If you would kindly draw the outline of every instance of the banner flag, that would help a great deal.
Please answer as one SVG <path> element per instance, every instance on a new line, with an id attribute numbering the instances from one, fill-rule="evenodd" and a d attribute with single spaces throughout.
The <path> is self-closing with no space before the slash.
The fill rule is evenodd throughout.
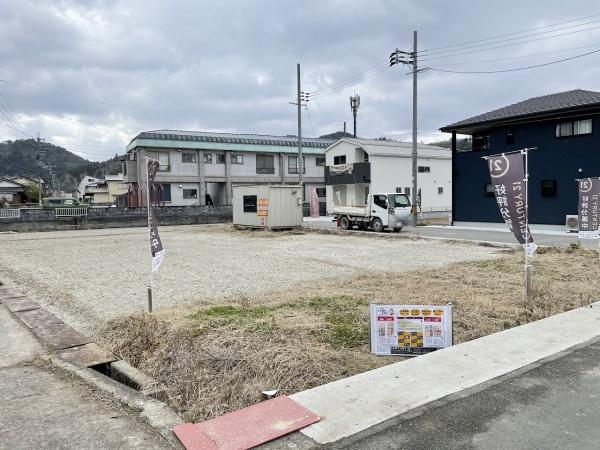
<path id="1" fill-rule="evenodd" d="M 600 178 L 586 178 L 579 180 L 579 199 L 578 210 L 579 226 L 578 237 L 581 239 L 599 239 L 598 220 L 598 211 L 600 191 Z"/>
<path id="2" fill-rule="evenodd" d="M 526 191 L 523 155 L 519 152 L 496 155 L 487 157 L 492 184 L 500 213 L 505 222 L 525 251 L 528 256 L 533 256 L 537 247 L 533 240 L 527 224 Z"/>
<path id="3" fill-rule="evenodd" d="M 319 216 L 319 202 L 317 192 L 315 187 L 310 187 L 310 210 L 311 218 L 318 218 Z"/>
<path id="4" fill-rule="evenodd" d="M 160 267 L 164 258 L 165 254 L 160 237 L 158 232 L 156 215 L 154 205 L 150 204 L 149 207 L 149 228 L 150 246 L 152 258 L 152 273 L 156 272 Z M 153 186 L 156 173 L 159 167 L 159 162 L 156 160 L 148 160 L 148 180 L 149 186 Z"/>

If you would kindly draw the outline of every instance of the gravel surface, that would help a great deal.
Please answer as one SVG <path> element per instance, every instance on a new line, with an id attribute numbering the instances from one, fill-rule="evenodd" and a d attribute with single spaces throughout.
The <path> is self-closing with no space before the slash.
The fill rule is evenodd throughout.
<path id="1" fill-rule="evenodd" d="M 161 227 L 161 235 L 167 255 L 155 283 L 154 308 L 174 306 L 187 302 L 212 303 L 225 298 L 244 296 L 258 301 L 267 293 L 300 290 L 308 283 L 324 282 L 328 279 L 350 278 L 366 271 L 385 272 L 440 267 L 451 262 L 492 258 L 495 252 L 494 248 L 417 240 L 310 233 L 302 234 L 237 232 L 224 225 Z M 27 293 L 72 326 L 85 333 L 92 333 L 98 325 L 117 315 L 146 309 L 149 257 L 146 228 L 115 229 L 16 234 L 0 234 L 0 281 Z"/>

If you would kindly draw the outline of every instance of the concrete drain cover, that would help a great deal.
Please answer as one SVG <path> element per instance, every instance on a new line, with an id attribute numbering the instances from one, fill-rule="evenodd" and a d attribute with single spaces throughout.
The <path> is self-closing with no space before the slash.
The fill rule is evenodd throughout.
<path id="1" fill-rule="evenodd" d="M 116 362 L 116 358 L 103 350 L 96 343 L 90 343 L 84 345 L 72 347 L 60 350 L 57 351 L 58 356 L 67 361 L 76 365 L 84 367 L 90 367 L 105 363 Z"/>
<path id="2" fill-rule="evenodd" d="M 39 309 L 39 305 L 35 302 L 25 296 L 20 296 L 16 297 L 2 298 L 2 303 L 13 313 L 35 309 Z"/>
<path id="3" fill-rule="evenodd" d="M 52 314 L 42 308 L 32 310 L 16 312 L 15 315 L 24 323 L 42 340 L 53 350 L 57 350 L 86 344 L 91 342 L 90 340 L 62 322 L 62 321 Z"/>

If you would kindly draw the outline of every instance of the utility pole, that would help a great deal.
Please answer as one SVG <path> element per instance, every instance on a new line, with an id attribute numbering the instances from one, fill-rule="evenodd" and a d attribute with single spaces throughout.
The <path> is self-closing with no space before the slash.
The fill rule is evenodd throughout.
<path id="1" fill-rule="evenodd" d="M 418 53 L 417 48 L 417 31 L 413 31 L 413 52 L 405 52 L 397 49 L 390 54 L 390 66 L 402 63 L 412 65 L 413 85 L 413 89 L 412 140 L 412 185 L 411 200 L 412 204 L 411 213 L 411 222 L 414 227 L 417 223 L 417 207 L 418 185 L 417 179 L 418 169 L 417 132 L 417 76 L 418 72 L 417 57 Z M 410 59 L 406 59 L 403 55 L 407 55 Z"/>
<path id="2" fill-rule="evenodd" d="M 350 97 L 350 105 L 353 115 L 354 126 L 354 130 L 353 137 L 356 138 L 357 136 L 357 128 L 356 123 L 357 115 L 357 111 L 360 105 L 360 96 L 356 94 L 355 95 Z"/>
<path id="3" fill-rule="evenodd" d="M 412 148 L 412 176 L 413 180 L 412 187 L 412 225 L 417 226 L 417 182 L 418 166 L 417 139 L 417 73 L 418 69 L 417 62 L 417 31 L 413 31 L 413 53 L 412 57 L 413 73 L 413 101 Z"/>
<path id="4" fill-rule="evenodd" d="M 303 173 L 304 169 L 302 147 L 302 129 L 301 110 L 302 106 L 306 106 L 308 101 L 310 100 L 310 93 L 301 91 L 301 81 L 300 62 L 297 65 L 297 102 L 288 102 L 293 105 L 297 105 L 298 135 L 298 145 L 297 168 L 300 186 L 302 187 L 302 195 L 304 200 Z"/>
<path id="5" fill-rule="evenodd" d="M 297 167 L 299 179 L 299 183 L 301 187 L 302 191 L 302 198 L 304 198 L 303 175 L 303 167 L 302 140 L 302 129 L 301 116 L 302 98 L 301 83 L 301 79 L 300 62 L 297 65 L 297 89 L 298 129 L 298 152 Z"/>

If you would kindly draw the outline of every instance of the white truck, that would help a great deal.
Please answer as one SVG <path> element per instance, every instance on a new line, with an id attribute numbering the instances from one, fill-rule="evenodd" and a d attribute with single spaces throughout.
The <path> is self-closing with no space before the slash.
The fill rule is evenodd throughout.
<path id="1" fill-rule="evenodd" d="M 396 193 L 378 193 L 368 195 L 365 206 L 360 207 L 354 206 L 333 206 L 333 212 L 334 218 L 342 229 L 351 229 L 354 225 L 363 230 L 369 228 L 376 232 L 380 232 L 387 228 L 396 231 L 402 230 L 402 225 L 409 222 L 411 211 L 411 204 L 406 194 Z"/>

